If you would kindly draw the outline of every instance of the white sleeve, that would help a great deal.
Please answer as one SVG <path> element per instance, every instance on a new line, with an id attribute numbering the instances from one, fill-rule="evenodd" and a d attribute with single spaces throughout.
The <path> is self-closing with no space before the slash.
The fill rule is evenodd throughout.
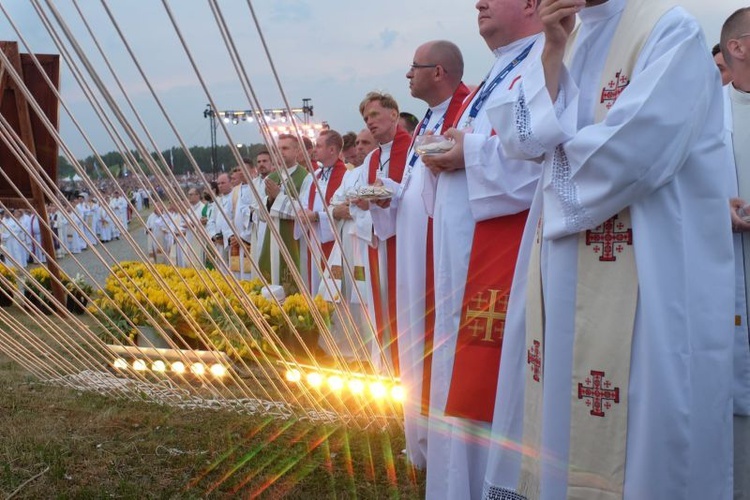
<path id="1" fill-rule="evenodd" d="M 662 19 L 642 52 L 630 83 L 602 122 L 577 129 L 578 94 L 574 82 L 566 73 L 560 85 L 567 98 L 559 115 L 545 88 L 541 63 L 525 74 L 516 103 L 505 103 L 488 112 L 512 117 L 517 125 L 515 133 L 519 137 L 518 123 L 527 125 L 534 143 L 541 145 L 546 155 L 544 183 L 542 187 L 546 238 L 559 238 L 594 227 L 670 182 L 686 161 L 703 131 L 720 88 L 698 24 L 690 18 L 666 25 Z M 509 149 L 520 140 L 508 141 Z"/>

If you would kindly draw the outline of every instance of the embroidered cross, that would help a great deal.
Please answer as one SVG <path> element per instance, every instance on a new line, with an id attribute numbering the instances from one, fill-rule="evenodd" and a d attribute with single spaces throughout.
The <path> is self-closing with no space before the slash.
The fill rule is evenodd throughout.
<path id="1" fill-rule="evenodd" d="M 623 244 L 632 245 L 633 241 L 632 232 L 632 228 L 625 229 L 625 225 L 621 222 L 617 220 L 618 216 L 616 215 L 593 230 L 586 230 L 586 246 L 594 245 L 593 250 L 597 254 L 602 253 L 599 257 L 599 261 L 604 262 L 612 262 L 616 261 L 615 253 L 621 253 L 625 250 Z"/>
<path id="2" fill-rule="evenodd" d="M 614 79 L 609 81 L 608 85 L 602 89 L 601 103 L 605 104 L 608 110 L 610 109 L 619 96 L 629 84 L 630 80 L 624 75 L 623 76 L 622 70 L 617 72 Z"/>
<path id="3" fill-rule="evenodd" d="M 531 365 L 531 368 L 533 376 L 533 381 L 540 382 L 541 367 L 541 363 L 540 342 L 535 340 L 533 343 L 532 347 L 527 350 L 527 364 Z"/>
<path id="4" fill-rule="evenodd" d="M 470 302 L 476 305 L 476 309 L 467 308 L 466 313 L 466 320 L 471 324 L 470 329 L 475 337 L 481 336 L 483 330 L 484 337 L 480 340 L 483 342 L 494 342 L 502 339 L 508 303 L 508 293 L 498 298 L 499 290 L 490 289 L 475 296 Z M 484 327 L 482 328 L 481 320 L 484 320 Z M 496 333 L 497 339 L 492 335 Z"/>
<path id="5" fill-rule="evenodd" d="M 578 399 L 586 399 L 585 404 L 591 408 L 590 415 L 600 417 L 605 417 L 604 409 L 608 410 L 611 409 L 612 403 L 619 404 L 619 388 L 611 389 L 611 382 L 603 379 L 606 372 L 591 370 L 591 376 L 585 379 L 586 386 L 580 382 L 578 385 Z"/>

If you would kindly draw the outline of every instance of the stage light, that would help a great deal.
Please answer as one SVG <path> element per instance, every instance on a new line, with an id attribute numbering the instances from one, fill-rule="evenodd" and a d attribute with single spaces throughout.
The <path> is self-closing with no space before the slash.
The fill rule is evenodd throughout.
<path id="1" fill-rule="evenodd" d="M 400 402 L 404 402 L 406 398 L 406 393 L 403 387 L 399 385 L 396 385 L 391 388 L 391 398 L 395 401 Z"/>
<path id="2" fill-rule="evenodd" d="M 323 381 L 323 378 L 321 374 L 316 372 L 312 372 L 307 375 L 307 384 L 314 388 L 318 388 L 322 385 Z"/>
<path id="3" fill-rule="evenodd" d="M 185 365 L 181 361 L 177 361 L 173 363 L 172 362 L 171 368 L 174 373 L 176 373 L 181 374 L 185 372 Z"/>
<path id="4" fill-rule="evenodd" d="M 132 365 L 134 370 L 139 371 L 144 371 L 147 369 L 147 365 L 145 361 L 143 360 L 135 360 Z"/>
<path id="5" fill-rule="evenodd" d="M 225 376 L 227 372 L 226 368 L 222 365 L 218 363 L 214 364 L 210 367 L 210 372 L 216 377 L 221 377 Z"/>
<path id="6" fill-rule="evenodd" d="M 206 368 L 204 364 L 200 363 L 194 363 L 190 366 L 190 370 L 194 375 L 201 376 L 205 374 Z"/>
<path id="7" fill-rule="evenodd" d="M 152 365 L 152 370 L 156 372 L 165 372 L 166 370 L 166 364 L 161 360 L 156 360 Z"/>
<path id="8" fill-rule="evenodd" d="M 348 384 L 349 389 L 353 394 L 358 395 L 363 393 L 365 389 L 365 385 L 363 381 L 359 379 L 351 379 Z"/>
<path id="9" fill-rule="evenodd" d="M 226 115 L 223 119 L 224 123 L 227 123 L 227 125 L 230 121 L 229 117 L 226 117 Z"/>
<path id="10" fill-rule="evenodd" d="M 375 399 L 380 399 L 386 396 L 387 392 L 386 387 L 380 382 L 372 382 L 369 387 L 370 393 Z"/>
<path id="11" fill-rule="evenodd" d="M 293 383 L 297 383 L 301 381 L 302 375 L 300 371 L 296 369 L 291 369 L 286 371 L 285 377 L 287 381 Z"/>
<path id="12" fill-rule="evenodd" d="M 129 365 L 128 365 L 127 361 L 121 358 L 116 358 L 113 363 L 113 367 L 117 369 L 127 369 Z"/>
<path id="13" fill-rule="evenodd" d="M 344 386 L 344 382 L 341 377 L 336 375 L 331 375 L 333 376 L 328 377 L 327 382 L 330 389 L 334 391 L 340 391 Z"/>

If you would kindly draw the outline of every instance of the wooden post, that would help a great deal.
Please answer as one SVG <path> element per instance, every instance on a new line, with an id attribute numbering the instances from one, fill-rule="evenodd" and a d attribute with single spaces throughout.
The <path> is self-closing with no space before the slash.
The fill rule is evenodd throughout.
<path id="1" fill-rule="evenodd" d="M 66 298 L 66 289 L 59 283 L 61 270 L 56 260 L 53 236 L 46 207 L 46 199 L 42 185 L 37 180 L 36 174 L 40 176 L 46 172 L 51 178 L 52 182 L 56 181 L 57 144 L 41 123 L 35 128 L 32 123 L 32 117 L 26 97 L 22 93 L 19 85 L 11 76 L 7 69 L 0 61 L 0 107 L 9 123 L 14 125 L 20 140 L 37 160 L 39 165 L 27 163 L 12 177 L 24 197 L 28 198 L 39 219 L 43 248 L 47 256 L 47 266 L 50 273 L 56 279 L 52 279 L 52 292 L 64 310 Z M 34 79 L 37 100 L 42 97 L 46 104 L 48 117 L 57 128 L 57 102 L 52 91 L 41 78 L 32 62 L 30 73 L 37 73 Z M 22 59 L 16 42 L 0 42 L 0 48 L 5 54 L 16 73 L 24 80 L 23 85 L 27 87 L 27 80 L 33 80 L 25 75 Z M 47 62 L 52 61 L 51 80 L 55 86 L 59 88 L 59 59 L 55 56 L 43 56 Z M 17 195 L 8 197 L 6 192 L 3 197 L 3 201 L 7 200 L 17 207 L 25 198 L 18 199 Z M 4 163 L 14 164 L 19 162 L 13 156 L 12 161 L 3 157 Z M 38 141 L 44 144 L 44 155 L 39 154 Z M 11 98 L 14 102 L 9 106 L 3 102 L 5 98 Z M 32 175 L 25 169 L 33 169 L 36 175 Z M 24 178 L 21 172 L 27 175 L 28 179 Z M 55 100 L 49 103 L 51 97 Z"/>

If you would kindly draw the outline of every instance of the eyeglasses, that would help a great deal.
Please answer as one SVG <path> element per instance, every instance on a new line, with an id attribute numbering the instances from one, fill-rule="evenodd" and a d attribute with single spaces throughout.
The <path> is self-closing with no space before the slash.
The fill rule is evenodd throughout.
<path id="1" fill-rule="evenodd" d="M 435 68 L 439 66 L 436 64 L 411 64 L 411 66 L 410 66 L 412 70 L 426 68 Z"/>

